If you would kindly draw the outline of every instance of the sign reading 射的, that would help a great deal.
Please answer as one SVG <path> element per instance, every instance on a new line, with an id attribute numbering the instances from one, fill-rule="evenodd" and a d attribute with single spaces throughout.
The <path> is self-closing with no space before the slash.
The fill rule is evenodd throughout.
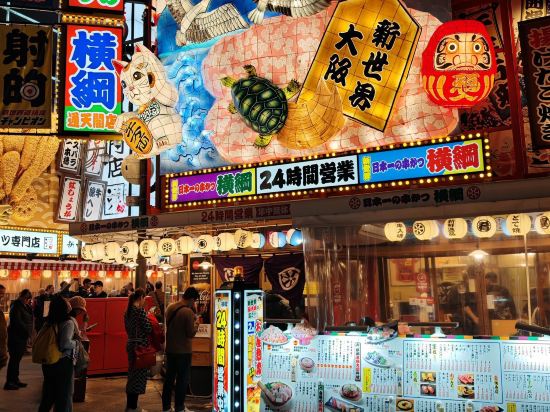
<path id="1" fill-rule="evenodd" d="M 485 169 L 484 160 L 483 142 L 479 139 L 467 141 L 452 142 L 430 146 L 423 146 L 394 150 L 386 152 L 376 152 L 359 155 L 360 183 L 372 183 L 419 178 L 425 178 L 457 174 L 481 172 Z"/>
<path id="2" fill-rule="evenodd" d="M 123 41 L 121 28 L 67 25 L 65 31 L 66 35 L 65 90 L 63 128 L 64 132 L 101 132 L 114 133 L 117 115 L 121 113 L 121 106 L 122 96 L 119 83 L 112 60 L 121 58 Z"/>
<path id="3" fill-rule="evenodd" d="M 339 90 L 345 115 L 380 131 L 385 129 L 393 108 L 407 77 L 413 58 L 421 31 L 420 26 L 409 13 L 406 7 L 398 0 L 377 0 L 373 1 L 349 0 L 338 4 L 319 47 L 304 84 L 300 97 L 308 99 L 315 95 L 318 82 L 321 78 L 334 84 Z"/>
<path id="4" fill-rule="evenodd" d="M 81 191 L 81 178 L 64 177 L 62 189 L 60 192 L 60 198 L 58 204 L 58 211 L 57 220 L 67 222 L 76 222 L 78 218 L 78 212 L 80 203 Z"/>
<path id="5" fill-rule="evenodd" d="M 233 197 L 246 197 L 290 192 L 307 191 L 338 187 L 351 187 L 366 184 L 453 175 L 481 173 L 486 170 L 484 139 L 478 138 L 398 148 L 390 150 L 378 150 L 365 153 L 327 157 L 317 159 L 270 165 L 260 165 L 228 171 L 222 170 L 210 173 L 168 177 L 167 183 L 169 205 L 222 199 Z"/>
<path id="6" fill-rule="evenodd" d="M 527 95 L 532 145 L 537 150 L 550 148 L 550 72 L 548 68 L 550 64 L 550 16 L 538 19 L 519 22 L 519 35 Z"/>
<path id="7" fill-rule="evenodd" d="M 215 295 L 214 312 L 215 310 L 214 329 L 214 369 L 213 392 L 213 410 L 217 412 L 225 412 L 231 409 L 230 400 L 231 376 L 230 372 L 231 352 L 231 346 L 232 338 L 230 325 L 232 324 L 231 319 L 230 305 L 231 305 L 230 291 L 217 291 Z"/>
<path id="8" fill-rule="evenodd" d="M 100 10 L 101 11 L 105 11 L 122 12 L 124 9 L 124 0 L 68 0 L 67 3 L 69 7 L 74 8 L 86 9 L 90 9 L 94 11 Z"/>
<path id="9" fill-rule="evenodd" d="M 0 254 L 21 253 L 54 254 L 58 254 L 58 234 L 45 232 L 5 229 L 0 229 Z"/>
<path id="10" fill-rule="evenodd" d="M 1 55 L 0 76 L 2 80 L 2 99 L 0 103 L 0 128 L 5 129 L 16 128 L 14 129 L 24 128 L 49 129 L 51 125 L 52 101 L 52 57 L 54 53 L 53 40 L 53 30 L 51 26 L 28 25 L 9 24 L 11 25 L 0 25 L 0 51 Z"/>

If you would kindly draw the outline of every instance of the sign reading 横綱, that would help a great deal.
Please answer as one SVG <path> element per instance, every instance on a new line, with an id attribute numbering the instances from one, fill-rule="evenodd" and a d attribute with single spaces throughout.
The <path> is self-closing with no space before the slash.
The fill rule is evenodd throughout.
<path id="1" fill-rule="evenodd" d="M 50 233 L 20 230 L 0 229 L 0 253 L 26 253 L 49 254 L 58 254 L 58 233 Z"/>
<path id="2" fill-rule="evenodd" d="M 68 6 L 72 8 L 89 9 L 94 11 L 98 10 L 103 11 L 111 11 L 122 12 L 124 8 L 124 0 L 68 0 Z"/>
<path id="3" fill-rule="evenodd" d="M 324 189 L 334 187 L 350 187 L 362 184 L 394 181 L 483 172 L 486 168 L 484 143 L 482 138 L 407 147 L 390 150 L 379 150 L 366 153 L 328 157 L 318 159 L 271 165 L 260 165 L 228 171 L 223 169 L 212 173 L 189 175 L 168 178 L 167 183 L 169 194 L 168 202 L 172 204 L 229 198 Z"/>
<path id="4" fill-rule="evenodd" d="M 482 140 L 467 141 L 447 143 L 431 146 L 414 147 L 386 152 L 374 152 L 360 155 L 360 183 L 366 183 L 383 182 L 387 181 L 441 176 L 455 174 L 480 172 L 484 170 L 484 157 Z"/>
<path id="5" fill-rule="evenodd" d="M 390 117 L 395 102 L 407 77 L 421 31 L 420 26 L 413 18 L 405 6 L 398 0 L 388 0 L 373 2 L 358 0 L 350 0 L 339 3 L 329 24 L 310 69 L 300 96 L 306 98 L 314 95 L 320 78 L 333 83 L 340 92 L 344 114 L 378 130 L 384 130 Z"/>
<path id="6" fill-rule="evenodd" d="M 11 25 L 0 25 L 0 50 L 1 56 L 0 75 L 2 79 L 2 100 L 0 104 L 0 129 L 21 128 L 49 129 L 51 125 L 52 99 L 52 62 L 53 50 L 52 27 L 48 26 L 9 24 Z"/>
<path id="7" fill-rule="evenodd" d="M 57 221 L 73 222 L 77 221 L 81 192 L 81 178 L 65 177 L 63 181 L 63 185 L 58 204 L 58 210 Z"/>
<path id="8" fill-rule="evenodd" d="M 535 150 L 550 148 L 550 72 L 548 68 L 550 64 L 550 17 L 519 22 L 519 36 L 522 54 L 526 88 L 527 92 L 532 145 Z"/>
<path id="9" fill-rule="evenodd" d="M 122 50 L 122 29 L 113 27 L 100 27 L 67 25 L 65 30 L 66 36 L 65 48 L 66 52 L 65 73 L 65 91 L 63 125 L 63 130 L 67 132 L 114 132 L 117 115 L 121 113 L 121 101 L 122 97 L 120 87 L 112 60 L 121 58 Z"/>

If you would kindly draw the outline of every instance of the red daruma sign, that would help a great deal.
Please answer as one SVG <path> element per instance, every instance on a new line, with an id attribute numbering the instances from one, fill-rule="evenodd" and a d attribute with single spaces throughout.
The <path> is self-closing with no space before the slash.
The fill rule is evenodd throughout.
<path id="1" fill-rule="evenodd" d="M 424 88 L 430 99 L 437 104 L 444 107 L 465 108 L 472 107 L 487 97 L 493 87 L 496 73 L 496 57 L 492 41 L 484 25 L 476 20 L 455 20 L 443 24 L 437 28 L 423 53 L 421 70 Z"/>

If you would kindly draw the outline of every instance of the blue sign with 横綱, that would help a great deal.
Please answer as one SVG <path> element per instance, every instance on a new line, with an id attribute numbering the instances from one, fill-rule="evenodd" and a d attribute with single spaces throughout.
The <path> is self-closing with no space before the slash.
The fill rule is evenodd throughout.
<path id="1" fill-rule="evenodd" d="M 436 177 L 440 176 L 481 172 L 485 170 L 483 143 L 481 139 L 444 143 L 426 146 L 421 146 L 385 151 L 366 153 L 359 156 L 359 171 L 360 183 L 372 183 L 411 179 Z"/>

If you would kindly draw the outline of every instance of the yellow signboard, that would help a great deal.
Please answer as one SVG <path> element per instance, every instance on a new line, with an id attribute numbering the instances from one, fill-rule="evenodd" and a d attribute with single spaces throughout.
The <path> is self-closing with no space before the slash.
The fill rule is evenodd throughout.
<path id="1" fill-rule="evenodd" d="M 404 5 L 398 0 L 347 0 L 339 3 L 325 33 L 306 79 L 300 98 L 310 99 L 315 93 L 318 82 L 322 77 L 336 86 L 341 95 L 345 115 L 378 130 L 384 130 L 409 71 L 420 34 L 420 26 L 412 17 Z"/>

